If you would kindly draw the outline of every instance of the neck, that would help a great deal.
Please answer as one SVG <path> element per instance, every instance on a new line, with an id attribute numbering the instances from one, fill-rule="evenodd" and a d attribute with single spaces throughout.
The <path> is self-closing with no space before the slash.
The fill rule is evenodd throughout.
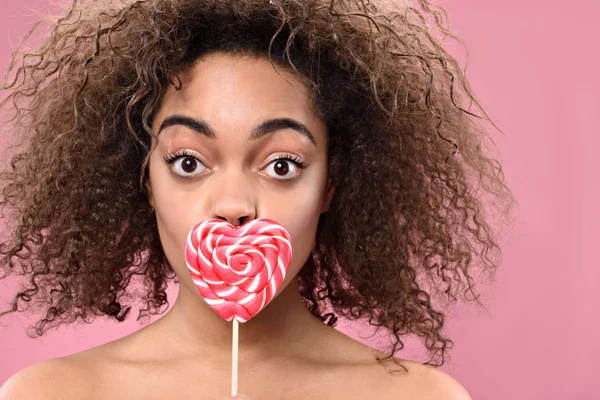
<path id="1" fill-rule="evenodd" d="M 253 360 L 281 356 L 289 356 L 305 354 L 316 345 L 309 340 L 318 330 L 329 329 L 320 320 L 311 314 L 302 302 L 296 277 L 294 277 L 288 285 L 262 310 L 255 316 L 239 326 L 239 358 Z M 226 321 L 205 303 L 193 285 L 180 284 L 179 293 L 175 303 L 172 308 L 159 322 L 168 327 L 168 342 L 174 349 L 187 357 L 202 359 L 209 357 L 226 358 L 231 356 L 233 322 Z"/>

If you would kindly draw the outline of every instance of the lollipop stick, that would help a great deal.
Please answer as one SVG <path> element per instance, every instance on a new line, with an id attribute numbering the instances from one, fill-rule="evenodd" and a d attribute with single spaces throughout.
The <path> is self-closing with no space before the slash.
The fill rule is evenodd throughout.
<path id="1" fill-rule="evenodd" d="M 231 395 L 233 396 L 237 394 L 238 372 L 238 344 L 239 326 L 238 321 L 234 316 L 233 321 L 233 331 L 232 354 L 232 380 Z"/>

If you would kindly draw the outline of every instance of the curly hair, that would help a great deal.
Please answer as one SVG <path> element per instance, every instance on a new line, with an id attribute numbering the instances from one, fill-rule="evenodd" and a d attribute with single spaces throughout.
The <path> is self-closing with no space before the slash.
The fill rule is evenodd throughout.
<path id="1" fill-rule="evenodd" d="M 404 347 L 401 336 L 411 334 L 422 338 L 432 358 L 425 364 L 440 367 L 453 342 L 442 334 L 446 314 L 433 304 L 438 294 L 453 303 L 460 291 L 465 299 L 478 301 L 474 278 L 477 267 L 492 277 L 500 261 L 499 234 L 484 207 L 482 194 L 495 196 L 492 202 L 506 218 L 516 202 L 505 181 L 500 163 L 482 151 L 488 135 L 477 120 L 491 120 L 479 104 L 457 62 L 433 35 L 432 28 L 463 43 L 445 24 L 446 11 L 425 1 L 383 9 L 363 0 L 188 0 L 88 1 L 74 0 L 62 17 L 49 20 L 52 25 L 43 42 L 25 51 L 23 47 L 40 22 L 35 24 L 12 55 L 3 86 L 1 107 L 13 112 L 9 129 L 19 149 L 2 175 L 1 212 L 9 205 L 8 237 L 0 243 L 0 263 L 5 273 L 29 277 L 2 315 L 19 311 L 19 304 L 37 305 L 45 315 L 31 327 L 33 339 L 60 325 L 107 316 L 123 322 L 136 298 L 143 297 L 137 320 L 164 312 L 167 283 L 177 277 L 165 257 L 144 187 L 152 134 L 150 123 L 169 84 L 181 89 L 179 74 L 200 57 L 216 51 L 245 56 L 268 57 L 274 68 L 292 71 L 306 83 L 317 114 L 327 125 L 329 177 L 337 187 L 328 212 L 321 215 L 312 254 L 298 275 L 303 301 L 312 314 L 334 327 L 339 317 L 368 320 L 369 325 L 385 329 L 394 337 L 387 359 Z M 133 296 L 129 292 L 133 275 L 141 275 L 144 291 Z M 468 111 L 474 102 L 486 117 Z"/>

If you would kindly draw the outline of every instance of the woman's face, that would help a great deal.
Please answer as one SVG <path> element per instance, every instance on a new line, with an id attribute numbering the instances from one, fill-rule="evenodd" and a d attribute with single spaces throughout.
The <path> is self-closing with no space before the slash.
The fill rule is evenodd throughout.
<path id="1" fill-rule="evenodd" d="M 326 125 L 315 116 L 301 81 L 277 68 L 293 86 L 275 72 L 268 59 L 235 58 L 223 53 L 214 53 L 202 59 L 180 76 L 184 87 L 179 91 L 170 86 L 152 123 L 153 132 L 158 135 L 158 142 L 153 139 L 147 186 L 150 204 L 155 210 L 160 238 L 168 260 L 184 286 L 194 287 L 184 260 L 184 244 L 189 231 L 200 222 L 215 218 L 225 220 L 237 226 L 257 218 L 268 218 L 276 221 L 288 231 L 292 239 L 292 262 L 280 291 L 289 283 L 305 263 L 312 249 L 320 214 L 328 210 L 333 192 L 327 185 Z"/>

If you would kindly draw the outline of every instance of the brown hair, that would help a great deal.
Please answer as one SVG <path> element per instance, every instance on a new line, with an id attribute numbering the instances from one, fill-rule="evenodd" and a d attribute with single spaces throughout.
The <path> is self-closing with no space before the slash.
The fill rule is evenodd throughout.
<path id="1" fill-rule="evenodd" d="M 432 295 L 444 293 L 447 301 L 455 301 L 460 289 L 467 300 L 477 300 L 473 268 L 492 273 L 499 263 L 500 247 L 478 192 L 494 196 L 493 204 L 507 217 L 515 201 L 505 182 L 500 164 L 483 153 L 482 144 L 487 135 L 475 119 L 485 119 L 467 110 L 463 103 L 474 103 L 482 110 L 455 59 L 447 53 L 433 35 L 432 28 L 461 41 L 444 26 L 445 11 L 424 0 L 381 13 L 373 3 L 360 0 L 168 0 L 145 0 L 122 2 L 75 0 L 37 49 L 21 51 L 35 25 L 12 56 L 2 91 L 8 93 L 0 104 L 14 112 L 10 131 L 27 146 L 12 157 L 9 169 L 0 175 L 2 185 L 1 210 L 11 207 L 10 236 L 0 244 L 0 264 L 6 272 L 30 277 L 27 286 L 17 293 L 7 314 L 18 310 L 19 301 L 42 306 L 45 316 L 35 323 L 33 337 L 39 337 L 52 327 L 105 315 L 122 322 L 130 311 L 128 288 L 134 274 L 143 277 L 145 306 L 139 310 L 138 318 L 165 312 L 167 281 L 176 277 L 164 254 L 144 188 L 152 132 L 149 124 L 169 84 L 182 87 L 177 75 L 199 57 L 217 50 L 240 56 L 270 57 L 273 67 L 295 71 L 307 83 L 319 116 L 327 123 L 329 142 L 329 174 L 337 188 L 329 211 L 320 217 L 313 253 L 299 275 L 302 297 L 312 313 L 333 327 L 338 316 L 367 320 L 371 325 L 385 328 L 395 337 L 388 358 L 404 346 L 399 336 L 413 334 L 423 339 L 434 360 L 444 362 L 444 355 L 454 342 L 441 333 L 446 314 L 434 308 Z M 433 289 L 425 290 L 426 278 Z"/>

